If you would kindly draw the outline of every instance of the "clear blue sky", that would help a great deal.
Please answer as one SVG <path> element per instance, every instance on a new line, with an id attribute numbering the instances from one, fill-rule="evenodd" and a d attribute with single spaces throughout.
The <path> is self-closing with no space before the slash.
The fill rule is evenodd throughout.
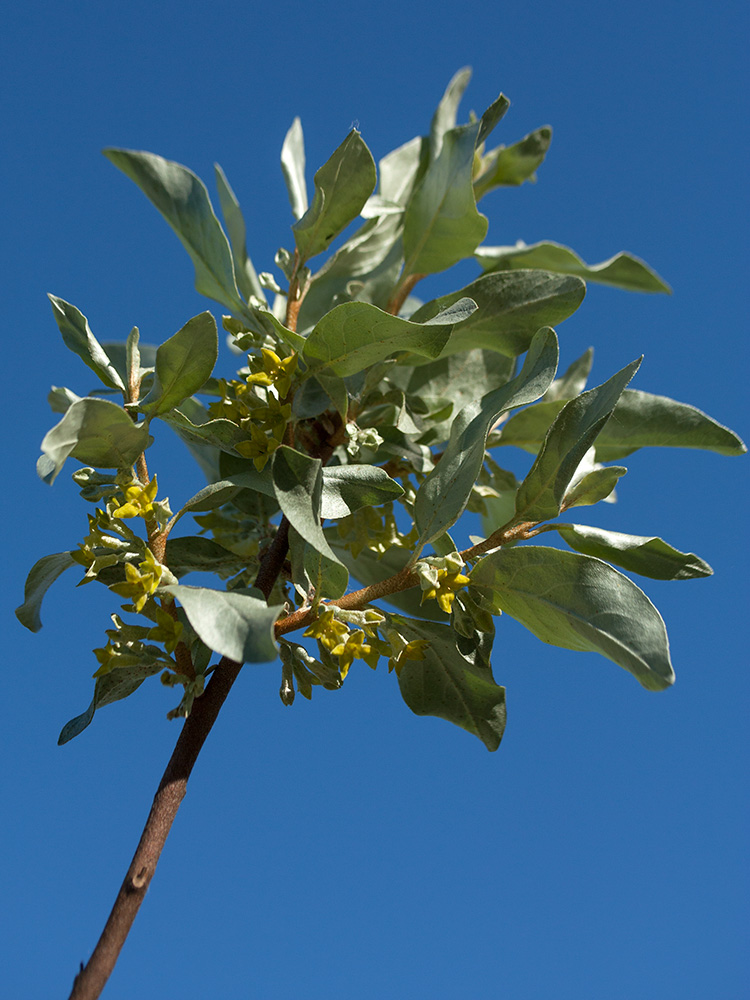
<path id="1" fill-rule="evenodd" d="M 82 737 L 58 749 L 59 727 L 89 703 L 93 657 L 113 608 L 107 594 L 61 580 L 48 597 L 42 633 L 32 636 L 13 617 L 27 570 L 39 556 L 73 546 L 84 530 L 84 512 L 67 470 L 50 491 L 34 474 L 39 442 L 54 419 L 44 401 L 51 383 L 88 391 L 88 373 L 62 344 L 45 295 L 51 291 L 82 308 L 100 339 L 124 338 L 135 323 L 146 340 L 160 342 L 205 306 L 179 242 L 142 195 L 99 154 L 108 145 L 146 149 L 183 162 L 210 181 L 213 161 L 221 162 L 246 212 L 255 266 L 267 270 L 292 221 L 277 158 L 292 117 L 303 118 L 310 177 L 356 121 L 376 158 L 424 130 L 450 76 L 467 63 L 475 70 L 464 108 L 481 111 L 502 89 L 514 103 L 495 135 L 507 143 L 548 122 L 556 131 L 537 185 L 494 193 L 485 202 L 492 244 L 554 238 L 596 262 L 624 248 L 645 257 L 673 286 L 674 296 L 649 297 L 592 287 L 581 311 L 560 328 L 563 366 L 594 343 L 596 383 L 645 352 L 636 387 L 693 403 L 747 438 L 748 15 L 745 4 L 696 2 L 476 4 L 351 4 L 112 2 L 51 4 L 31 0 L 2 14 L 0 78 L 2 132 L 4 365 L 6 371 L 3 631 L 5 647 L 1 946 L 4 994 L 28 1000 L 62 997 L 96 941 L 130 858 L 178 728 L 164 719 L 175 698 L 154 680 L 128 701 L 103 709 Z M 110 1000 L 256 1000 L 501 997 L 505 1000 L 738 1000 L 747 995 L 748 870 L 747 865 L 747 459 L 655 449 L 632 456 L 617 508 L 592 512 L 592 522 L 638 534 L 657 534 L 711 562 L 714 578 L 684 583 L 643 583 L 668 624 L 678 683 L 664 694 L 648 693 L 614 663 L 542 645 L 507 617 L 499 621 L 492 666 L 508 690 L 509 728 L 497 754 L 446 722 L 412 716 L 385 670 L 356 669 L 342 690 L 282 708 L 276 667 L 246 666 L 202 755 L 145 904 L 105 995 Z M 182 446 L 166 438 L 159 448 L 160 485 L 178 499 L 202 484 L 181 477 Z"/>

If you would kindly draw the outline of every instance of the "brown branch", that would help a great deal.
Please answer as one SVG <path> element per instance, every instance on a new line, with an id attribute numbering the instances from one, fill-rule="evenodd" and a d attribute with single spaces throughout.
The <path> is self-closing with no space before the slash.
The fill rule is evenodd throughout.
<path id="1" fill-rule="evenodd" d="M 409 274 L 397 288 L 386 306 L 386 311 L 394 316 L 398 315 L 406 300 L 416 285 L 426 275 L 422 274 Z"/>
<path id="2" fill-rule="evenodd" d="M 116 963 L 146 893 L 173 822 L 186 791 L 187 782 L 205 741 L 242 666 L 224 656 L 216 667 L 203 695 L 195 700 L 191 713 L 185 721 L 174 751 L 163 775 L 136 851 L 101 936 L 88 962 L 75 978 L 70 1000 L 96 1000 L 100 995 Z M 288 522 L 284 518 L 262 563 L 255 584 L 268 598 L 283 564 L 288 548 Z"/>

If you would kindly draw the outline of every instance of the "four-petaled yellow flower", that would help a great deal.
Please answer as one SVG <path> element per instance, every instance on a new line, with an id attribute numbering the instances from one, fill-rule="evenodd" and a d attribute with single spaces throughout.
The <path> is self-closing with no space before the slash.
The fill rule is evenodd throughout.
<path id="1" fill-rule="evenodd" d="M 406 660 L 420 660 L 424 659 L 424 651 L 429 645 L 428 640 L 412 640 L 404 645 L 399 652 L 389 658 L 389 672 L 395 669 L 397 676 L 399 676 L 403 665 Z"/>
<path id="2" fill-rule="evenodd" d="M 292 377 L 297 365 L 297 354 L 292 354 L 282 360 L 274 351 L 267 348 L 261 348 L 262 360 L 256 357 L 250 360 L 256 366 L 260 363 L 261 367 L 247 376 L 247 383 L 269 387 L 272 386 L 277 390 L 280 399 L 286 397 L 291 387 Z"/>
<path id="3" fill-rule="evenodd" d="M 317 639 L 327 650 L 331 651 L 349 636 L 349 630 L 346 624 L 335 619 L 333 608 L 328 608 L 305 630 L 304 635 Z"/>
<path id="4" fill-rule="evenodd" d="M 154 502 L 157 492 L 157 479 L 155 475 L 152 480 L 145 486 L 136 480 L 122 490 L 126 501 L 112 512 L 112 516 L 116 518 L 130 518 L 139 516 L 149 520 L 154 518 Z"/>
<path id="5" fill-rule="evenodd" d="M 125 571 L 126 579 L 124 583 L 111 585 L 110 589 L 121 596 L 129 598 L 136 612 L 140 612 L 148 599 L 158 588 L 162 575 L 163 567 L 155 558 L 151 550 L 147 548 L 145 558 L 137 567 L 132 563 L 125 563 Z"/>
<path id="6" fill-rule="evenodd" d="M 338 657 L 340 674 L 343 681 L 354 659 L 363 659 L 372 669 L 376 668 L 380 653 L 374 644 L 365 642 L 365 635 L 363 631 L 358 630 L 353 633 L 348 634 L 345 640 L 334 647 L 330 650 L 333 655 Z"/>
<path id="7" fill-rule="evenodd" d="M 436 599 L 440 607 L 446 614 L 450 614 L 456 591 L 469 584 L 470 578 L 459 571 L 450 571 L 441 567 L 437 572 L 438 581 L 436 586 L 429 587 L 423 591 L 421 603 L 428 599 Z"/>

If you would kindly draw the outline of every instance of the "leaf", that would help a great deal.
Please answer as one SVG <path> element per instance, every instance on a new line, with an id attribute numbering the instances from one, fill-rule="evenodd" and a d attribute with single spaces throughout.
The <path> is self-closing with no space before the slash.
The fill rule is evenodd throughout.
<path id="1" fill-rule="evenodd" d="M 710 566 L 696 555 L 679 551 L 658 537 L 623 534 L 585 525 L 571 524 L 553 525 L 566 543 L 574 550 L 615 564 L 629 571 L 655 579 L 668 580 L 689 579 L 710 576 L 713 572 Z"/>
<path id="2" fill-rule="evenodd" d="M 630 671 L 647 690 L 662 690 L 674 682 L 666 630 L 661 616 L 647 597 L 633 582 L 603 561 L 585 555 L 541 546 L 519 546 L 499 549 L 480 560 L 470 574 L 472 584 L 483 589 L 496 607 L 517 620 L 545 643 L 576 650 L 597 652 Z"/>
<path id="3" fill-rule="evenodd" d="M 592 505 L 611 496 L 619 478 L 626 474 L 627 468 L 620 466 L 610 466 L 593 470 L 587 474 L 576 483 L 566 493 L 564 498 L 563 509 L 578 506 Z"/>
<path id="4" fill-rule="evenodd" d="M 462 410 L 454 421 L 448 446 L 434 469 L 420 487 L 416 496 L 414 516 L 419 535 L 416 552 L 452 526 L 458 519 L 465 508 L 482 466 L 488 433 L 501 414 L 513 407 L 532 402 L 544 393 L 554 378 L 558 357 L 557 336 L 551 328 L 539 330 L 533 339 L 522 370 L 518 376 Z"/>
<path id="5" fill-rule="evenodd" d="M 585 455 L 611 416 L 624 389 L 640 366 L 641 358 L 627 366 L 599 387 L 585 392 L 565 404 L 552 425 L 532 467 L 520 486 L 516 499 L 516 520 L 536 522 L 555 517 L 559 514 L 565 494 Z"/>
<path id="6" fill-rule="evenodd" d="M 407 206 L 404 222 L 404 247 L 406 262 L 403 274 L 429 274 L 443 271 L 473 253 L 487 232 L 488 220 L 477 211 L 472 184 L 474 154 L 480 123 L 475 122 L 444 133 L 440 154 L 429 167 Z"/>
<path id="7" fill-rule="evenodd" d="M 336 307 L 321 319 L 305 342 L 303 354 L 311 365 L 325 366 L 341 377 L 352 375 L 397 352 L 409 350 L 426 357 L 435 358 L 440 354 L 451 333 L 454 324 L 463 320 L 473 311 L 474 303 L 462 298 L 449 309 L 422 325 L 391 315 L 368 303 L 360 302 L 345 303 Z"/>
<path id="8" fill-rule="evenodd" d="M 494 682 L 489 660 L 490 640 L 485 636 L 468 639 L 455 632 L 451 626 L 407 619 L 389 614 L 389 622 L 407 641 L 426 640 L 430 643 L 424 651 L 424 659 L 405 659 L 399 673 L 399 686 L 405 702 L 415 714 L 436 716 L 457 725 L 479 738 L 490 751 L 496 750 L 502 738 L 506 722 L 505 689 Z"/>
<path id="9" fill-rule="evenodd" d="M 610 420 L 595 442 L 597 461 L 613 461 L 626 457 L 642 447 L 681 447 L 708 450 L 727 455 L 742 455 L 746 450 L 744 443 L 735 433 L 696 408 L 669 398 L 635 390 L 625 389 Z M 559 400 L 539 403 L 511 417 L 503 429 L 498 444 L 513 445 L 533 454 L 537 452 L 549 427 L 565 404 Z"/>
<path id="10" fill-rule="evenodd" d="M 162 420 L 167 424 L 189 445 L 203 446 L 208 445 L 223 451 L 234 453 L 235 445 L 247 440 L 248 435 L 233 422 L 224 418 L 207 419 L 197 422 L 199 417 L 208 416 L 205 408 L 198 404 L 190 407 L 191 418 L 179 408 L 168 411 L 160 415 Z M 184 401 L 192 403 L 192 399 Z"/>
<path id="11" fill-rule="evenodd" d="M 148 662 L 114 670 L 109 673 L 97 678 L 91 703 L 85 712 L 69 721 L 63 728 L 58 739 L 58 745 L 63 745 L 77 736 L 90 725 L 96 710 L 106 705 L 125 698 L 134 692 L 146 678 L 153 675 L 163 669 L 164 662 Z"/>
<path id="12" fill-rule="evenodd" d="M 292 227 L 301 261 L 304 262 L 328 248 L 333 239 L 352 221 L 357 217 L 376 184 L 376 169 L 371 153 L 357 131 L 352 130 L 326 163 L 317 171 L 314 178 L 315 190 L 312 205 Z"/>
<path id="13" fill-rule="evenodd" d="M 305 157 L 303 132 L 300 117 L 295 117 L 291 126 L 286 134 L 281 153 L 281 166 L 294 218 L 298 220 L 304 216 L 308 209 L 308 200 L 305 176 Z"/>
<path id="14" fill-rule="evenodd" d="M 435 159 L 439 155 L 445 133 L 456 127 L 457 111 L 462 97 L 471 78 L 472 72 L 470 67 L 464 67 L 457 72 L 450 81 L 442 98 L 433 116 L 430 129 L 430 139 L 431 159 Z"/>
<path id="15" fill-rule="evenodd" d="M 140 188 L 173 228 L 192 259 L 195 269 L 195 287 L 198 292 L 223 304 L 233 311 L 243 314 L 247 309 L 238 292 L 230 246 L 212 207 L 205 185 L 193 172 L 180 164 L 146 152 L 110 148 L 103 151 L 105 156 Z"/>
<path id="16" fill-rule="evenodd" d="M 378 163 L 380 176 L 379 191 L 382 198 L 389 202 L 398 204 L 405 208 L 409 201 L 416 186 L 423 176 L 427 168 L 429 159 L 429 141 L 421 137 L 416 137 L 384 156 Z"/>
<path id="17" fill-rule="evenodd" d="M 649 446 L 679 447 L 708 450 L 725 455 L 740 455 L 746 452 L 746 446 L 735 433 L 695 407 L 665 397 L 634 390 L 626 390 L 617 406 L 610 422 L 596 443 L 596 456 L 598 461 L 612 461 L 628 456 L 640 447 Z"/>
<path id="18" fill-rule="evenodd" d="M 66 551 L 45 556 L 38 560 L 31 569 L 26 580 L 24 590 L 24 602 L 15 611 L 16 616 L 20 623 L 33 632 L 39 631 L 42 626 L 40 614 L 41 605 L 44 597 L 51 584 L 67 569 L 76 564 L 70 551 Z"/>
<path id="19" fill-rule="evenodd" d="M 47 400 L 53 412 L 64 414 L 72 403 L 82 398 L 67 388 L 63 387 L 52 386 L 50 392 L 48 393 Z"/>
<path id="20" fill-rule="evenodd" d="M 104 399 L 85 397 L 72 403 L 59 423 L 46 434 L 41 445 L 43 454 L 37 464 L 38 473 L 50 485 L 59 473 L 68 457 L 72 455 L 84 464 L 102 468 L 126 468 L 133 465 L 137 458 L 153 441 L 144 422 L 136 425 L 122 407 Z"/>
<path id="21" fill-rule="evenodd" d="M 191 319 L 176 333 L 158 348 L 156 353 L 154 385 L 148 395 L 139 406 L 151 418 L 161 415 L 177 407 L 185 400 L 199 391 L 211 375 L 218 356 L 218 336 L 216 323 L 212 315 L 206 311 Z"/>
<path id="22" fill-rule="evenodd" d="M 306 562 L 306 570 L 317 590 L 323 585 L 325 596 L 337 598 L 344 593 L 348 580 L 348 573 L 331 549 L 321 527 L 322 467 L 321 462 L 282 444 L 273 455 L 273 481 L 277 502 L 291 525 L 319 555 L 322 561 L 312 573 Z"/>
<path id="23" fill-rule="evenodd" d="M 125 391 L 125 386 L 121 377 L 105 350 L 92 333 L 87 319 L 76 307 L 60 298 L 48 293 L 54 316 L 66 346 L 81 358 L 88 367 L 93 370 L 107 387 Z"/>
<path id="24" fill-rule="evenodd" d="M 392 501 L 404 493 L 404 489 L 381 468 L 370 465 L 329 466 L 322 470 L 321 518 L 332 519 L 345 517 L 365 506 L 376 506 Z"/>
<path id="25" fill-rule="evenodd" d="M 586 280 L 610 285 L 632 291 L 670 293 L 672 289 L 645 262 L 631 254 L 622 252 L 603 262 L 589 266 L 569 248 L 553 242 L 541 242 L 528 246 L 521 241 L 514 246 L 481 247 L 474 255 L 485 271 L 491 271 L 521 268 L 534 268 L 576 275 Z"/>
<path id="26" fill-rule="evenodd" d="M 179 578 L 190 572 L 211 572 L 225 578 L 244 569 L 248 562 L 246 558 L 227 549 L 212 539 L 202 536 L 185 536 L 171 537 L 167 540 L 165 561 L 172 573 Z"/>
<path id="27" fill-rule="evenodd" d="M 557 275 L 541 271 L 518 271 L 484 275 L 459 291 L 428 302 L 411 316 L 411 322 L 423 323 L 466 296 L 477 303 L 477 310 L 454 329 L 443 353 L 448 354 L 480 347 L 500 352 L 507 356 L 514 357 L 526 351 L 536 331 L 543 326 L 554 326 L 566 319 L 579 307 L 585 295 L 585 284 L 578 278 Z"/>
<path id="28" fill-rule="evenodd" d="M 237 590 L 230 592 L 178 584 L 161 588 L 180 602 L 191 625 L 202 641 L 219 655 L 227 657 L 237 663 L 274 661 L 277 656 L 277 646 L 274 635 L 274 623 L 283 609 L 281 605 L 267 605 L 259 590 L 252 593 Z"/>
<path id="29" fill-rule="evenodd" d="M 253 296 L 264 302 L 265 296 L 254 267 L 247 253 L 246 244 L 247 237 L 245 220 L 236 196 L 219 164 L 215 162 L 214 167 L 219 200 L 227 231 L 234 265 L 235 276 L 240 293 L 247 299 Z"/>
<path id="30" fill-rule="evenodd" d="M 535 181 L 535 172 L 544 160 L 551 142 L 552 130 L 549 126 L 544 126 L 530 133 L 518 142 L 508 147 L 501 146 L 483 155 L 481 171 L 474 181 L 474 190 L 477 202 L 492 189 L 501 186 L 517 186 L 528 180 Z"/>

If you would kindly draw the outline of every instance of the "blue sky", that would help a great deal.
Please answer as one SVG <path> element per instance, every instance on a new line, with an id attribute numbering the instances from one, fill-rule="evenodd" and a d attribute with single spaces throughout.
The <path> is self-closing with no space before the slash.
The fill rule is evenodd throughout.
<path id="1" fill-rule="evenodd" d="M 5 690 L 1 950 L 8 997 L 62 997 L 95 943 L 132 853 L 178 728 L 164 719 L 175 698 L 155 681 L 100 714 L 82 737 L 58 749 L 58 729 L 89 702 L 93 656 L 113 607 L 107 595 L 60 581 L 47 598 L 39 635 L 25 632 L 13 617 L 27 570 L 39 556 L 73 546 L 84 530 L 84 511 L 66 471 L 50 491 L 34 474 L 40 439 L 54 420 L 44 400 L 51 383 L 86 393 L 88 374 L 59 338 L 45 294 L 50 291 L 78 305 L 101 340 L 124 338 L 137 323 L 145 340 L 161 342 L 203 308 L 185 251 L 144 197 L 99 154 L 108 145 L 146 149 L 183 162 L 208 181 L 219 160 L 243 205 L 255 266 L 268 270 L 292 220 L 277 159 L 285 132 L 298 113 L 305 129 L 309 178 L 356 122 L 376 159 L 424 130 L 449 78 L 464 64 L 475 68 L 464 106 L 481 112 L 502 90 L 513 102 L 495 137 L 509 143 L 548 122 L 555 136 L 537 184 L 491 194 L 481 206 L 490 219 L 489 243 L 557 239 L 594 263 L 624 248 L 645 258 L 673 286 L 673 296 L 637 296 L 592 286 L 580 312 L 560 327 L 563 366 L 595 344 L 595 384 L 644 352 L 636 387 L 694 404 L 747 438 L 747 11 L 741 3 L 537 3 L 528 7 L 383 3 L 378 6 L 214 3 L 29 3 L 1 16 L 3 238 L 6 473 L 3 509 Z M 492 668 L 508 691 L 509 729 L 496 755 L 448 723 L 412 716 L 386 671 L 353 670 L 343 690 L 281 706 L 276 667 L 246 666 L 205 747 L 152 886 L 105 996 L 109 999 L 222 996 L 222 1000 L 496 996 L 511 1000 L 686 1000 L 745 996 L 748 940 L 746 668 L 747 459 L 655 449 L 631 456 L 616 506 L 592 510 L 591 523 L 665 539 L 708 560 L 716 576 L 687 583 L 643 582 L 668 625 L 678 684 L 665 694 L 650 694 L 611 662 L 542 645 L 507 616 L 499 621 Z M 165 436 L 155 452 L 165 492 L 186 497 L 202 485 L 198 472 L 182 473 L 183 447 Z"/>

